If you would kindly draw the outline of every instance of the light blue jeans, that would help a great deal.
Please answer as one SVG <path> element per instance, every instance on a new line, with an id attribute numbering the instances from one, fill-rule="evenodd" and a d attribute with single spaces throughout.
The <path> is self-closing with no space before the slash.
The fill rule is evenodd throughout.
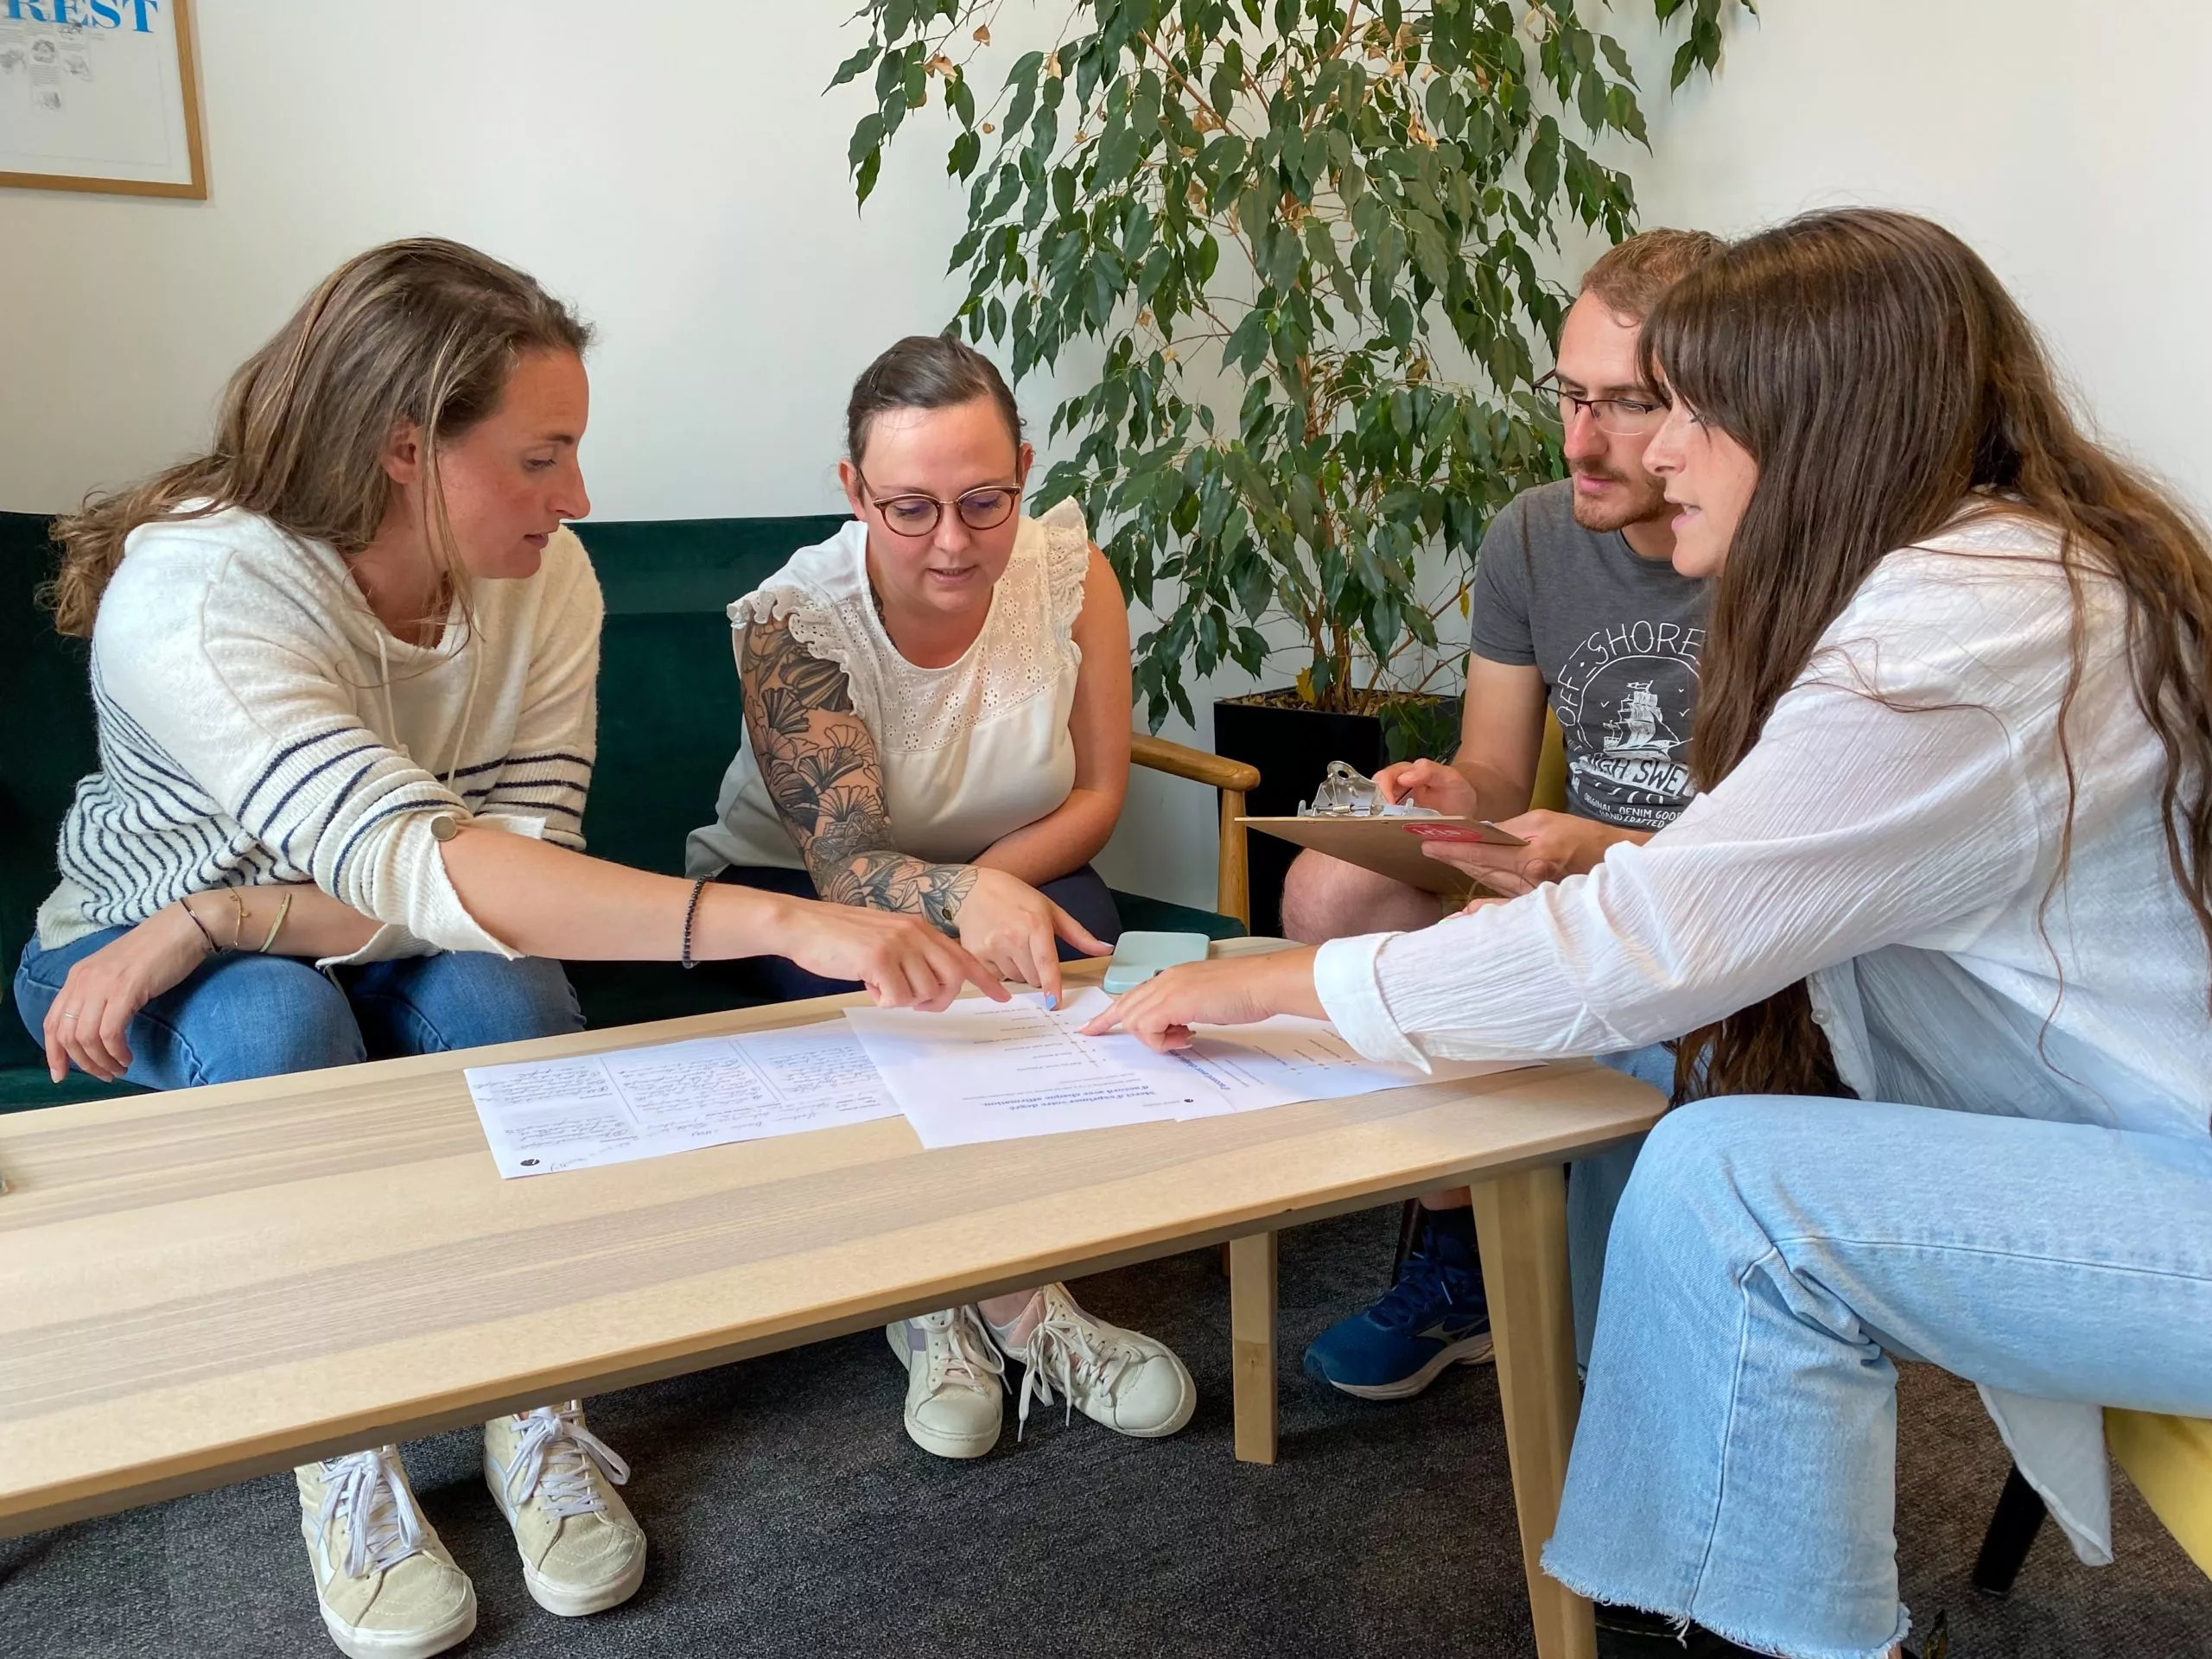
<path id="1" fill-rule="evenodd" d="M 353 1064 L 369 1058 L 448 1051 L 582 1030 L 583 1022 L 573 992 L 558 962 L 533 958 L 508 960 L 490 953 L 442 953 L 337 969 L 337 983 L 302 960 L 246 952 L 212 957 L 178 986 L 148 1002 L 130 1021 L 126 1038 L 133 1058 L 125 1079 L 155 1089 L 181 1088 Z M 27 945 L 14 982 L 17 1007 L 34 1041 L 42 1044 L 44 1019 L 72 966 L 128 931 L 105 930 L 55 950 L 41 950 L 35 934 Z"/>
<path id="2" fill-rule="evenodd" d="M 1874 1659 L 1906 1633 L 1894 1556 L 1895 1370 L 1886 1350 L 1927 1359 L 1970 1381 L 2037 1397 L 2212 1416 L 2212 1135 L 2182 1138 L 1891 1104 L 1800 1097 L 1735 1097 L 1682 1107 L 1650 1133 L 1614 1216 L 1594 1352 L 1548 1571 L 1584 1596 L 1693 1620 L 1743 1645 L 1796 1659 Z"/>

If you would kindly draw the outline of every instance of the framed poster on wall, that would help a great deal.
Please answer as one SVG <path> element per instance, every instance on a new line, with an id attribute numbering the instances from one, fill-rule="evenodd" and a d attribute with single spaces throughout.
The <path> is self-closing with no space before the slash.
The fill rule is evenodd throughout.
<path id="1" fill-rule="evenodd" d="M 206 199 L 207 193 L 188 0 L 0 0 L 0 186 Z"/>

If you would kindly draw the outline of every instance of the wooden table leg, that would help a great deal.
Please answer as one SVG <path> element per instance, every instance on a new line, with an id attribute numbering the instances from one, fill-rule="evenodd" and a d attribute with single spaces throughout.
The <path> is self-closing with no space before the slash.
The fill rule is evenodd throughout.
<path id="1" fill-rule="evenodd" d="M 1542 1573 L 1539 1556 L 1555 1524 L 1579 1408 L 1566 1238 L 1564 1172 L 1554 1165 L 1472 1185 L 1472 1199 L 1484 1285 L 1492 1321 L 1498 1382 L 1535 1640 L 1540 1659 L 1595 1659 L 1594 1629 L 1590 1605 Z"/>
<path id="2" fill-rule="evenodd" d="M 1238 1461 L 1272 1465 L 1277 1452 L 1277 1395 L 1275 1373 L 1277 1292 L 1275 1233 L 1269 1231 L 1235 1239 L 1229 1244 L 1233 1360 L 1234 1454 Z"/>

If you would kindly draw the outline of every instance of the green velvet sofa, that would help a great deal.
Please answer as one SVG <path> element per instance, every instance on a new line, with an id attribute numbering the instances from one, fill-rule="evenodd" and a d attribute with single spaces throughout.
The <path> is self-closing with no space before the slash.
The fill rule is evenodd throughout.
<path id="1" fill-rule="evenodd" d="M 601 674 L 599 761 L 584 829 L 593 852 L 656 871 L 679 872 L 685 834 L 709 815 L 739 730 L 739 702 L 723 606 L 766 577 L 798 547 L 826 537 L 839 521 L 826 517 L 588 524 L 580 527 L 607 601 Z M 98 766 L 83 642 L 59 637 L 34 597 L 54 561 L 43 516 L 0 512 L 0 949 L 10 980 L 37 906 L 54 882 L 56 830 L 79 779 Z M 591 1026 L 615 1026 L 735 1006 L 746 1000 L 711 963 L 687 974 L 671 963 L 573 963 L 569 969 Z M 0 1112 L 130 1091 L 78 1075 L 54 1086 L 10 997 L 0 1014 Z M 1236 936 L 1245 930 L 1233 918 L 1130 894 L 1117 894 L 1125 925 Z"/>

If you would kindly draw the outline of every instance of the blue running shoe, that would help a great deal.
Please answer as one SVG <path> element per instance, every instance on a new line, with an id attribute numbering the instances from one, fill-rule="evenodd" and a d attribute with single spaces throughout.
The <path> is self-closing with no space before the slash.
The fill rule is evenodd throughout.
<path id="1" fill-rule="evenodd" d="M 1424 1209 L 1414 1243 L 1393 1287 L 1370 1306 L 1332 1325 L 1310 1344 L 1303 1357 L 1306 1372 L 1348 1395 L 1376 1401 L 1403 1400 L 1421 1394 L 1448 1365 L 1485 1362 L 1492 1354 L 1491 1323 L 1477 1258 L 1471 1212 Z"/>

